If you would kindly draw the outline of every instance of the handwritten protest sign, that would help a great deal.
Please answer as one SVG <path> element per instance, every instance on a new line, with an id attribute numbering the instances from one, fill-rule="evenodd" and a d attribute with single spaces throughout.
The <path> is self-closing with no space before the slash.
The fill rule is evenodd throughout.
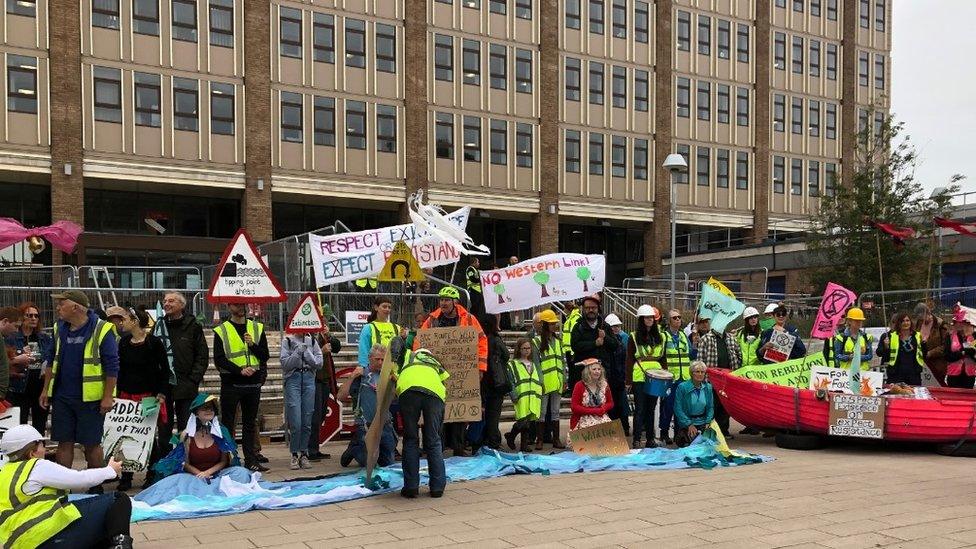
<path id="1" fill-rule="evenodd" d="M 733 371 L 733 375 L 744 377 L 753 380 L 777 385 L 797 387 L 808 387 L 810 383 L 810 377 L 811 369 L 815 367 L 827 367 L 822 351 L 802 358 L 771 364 L 760 364 L 743 367 Z"/>
<path id="2" fill-rule="evenodd" d="M 444 423 L 478 421 L 482 415 L 480 388 L 480 380 L 478 370 L 478 331 L 472 327 L 456 327 L 452 328 L 436 328 L 420 330 L 416 337 L 416 348 L 427 349 L 451 375 L 446 381 L 446 396 L 444 418 Z"/>
<path id="3" fill-rule="evenodd" d="M 486 311 L 491 314 L 524 309 L 551 302 L 573 300 L 601 291 L 604 287 L 606 258 L 602 255 L 587 255 L 571 253 L 556 253 L 533 258 L 508 267 L 480 272 Z"/>
<path id="4" fill-rule="evenodd" d="M 881 397 L 871 397 L 852 395 L 839 394 L 830 396 L 829 423 L 829 435 L 879 439 L 883 438 L 885 423 L 885 399 Z"/>
<path id="5" fill-rule="evenodd" d="M 778 331 L 774 330 L 771 335 L 769 342 L 771 348 L 767 349 L 763 355 L 765 359 L 775 362 L 783 362 L 788 359 L 797 337 L 785 331 Z"/>
<path id="6" fill-rule="evenodd" d="M 142 403 L 123 399 L 116 399 L 111 411 L 105 416 L 102 443 L 106 457 L 120 452 L 123 471 L 130 472 L 137 472 L 145 469 L 154 441 L 159 410 L 158 409 L 144 418 L 142 412 Z"/>
<path id="7" fill-rule="evenodd" d="M 625 455 L 629 454 L 630 448 L 623 430 L 620 420 L 612 421 L 574 430 L 569 433 L 570 444 L 574 452 L 580 454 L 600 456 Z"/>
<path id="8" fill-rule="evenodd" d="M 825 366 L 812 368 L 809 385 L 809 389 L 825 389 L 830 392 L 840 392 L 848 394 L 860 394 L 866 396 L 878 395 L 883 385 L 883 376 L 882 372 L 864 371 L 855 372 L 857 392 L 851 390 L 850 373 L 848 369 L 831 368 Z"/>
<path id="9" fill-rule="evenodd" d="M 853 292 L 831 281 L 826 288 L 812 328 L 811 337 L 822 339 L 832 337 L 838 322 L 842 319 L 849 306 L 855 302 L 856 296 Z"/>
<path id="10" fill-rule="evenodd" d="M 707 284 L 702 286 L 702 294 L 698 312 L 699 318 L 706 318 L 711 319 L 711 328 L 718 332 L 723 333 L 728 324 L 740 316 L 745 308 L 744 304 L 711 285 Z"/>
<path id="11" fill-rule="evenodd" d="M 433 267 L 455 263 L 461 256 L 461 251 L 427 231 L 417 229 L 413 223 L 378 229 L 322 236 L 309 234 L 309 245 L 316 282 L 318 287 L 379 275 L 397 242 L 405 241 L 410 244 L 412 253 L 422 268 Z M 466 229 L 470 211 L 468 206 L 448 214 L 447 219 L 462 231 Z"/>

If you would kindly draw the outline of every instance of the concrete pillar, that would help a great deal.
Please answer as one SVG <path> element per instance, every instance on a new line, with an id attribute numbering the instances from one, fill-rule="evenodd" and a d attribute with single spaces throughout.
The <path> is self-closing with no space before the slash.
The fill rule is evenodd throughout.
<path id="1" fill-rule="evenodd" d="M 655 103 L 654 164 L 653 171 L 655 195 L 653 209 L 653 222 L 645 231 L 644 266 L 644 274 L 648 276 L 659 275 L 662 269 L 662 256 L 670 253 L 670 174 L 663 166 L 664 160 L 673 149 L 672 136 L 673 108 L 673 67 L 672 0 L 655 1 L 656 23 L 654 36 L 656 65 L 654 73 L 655 83 Z"/>

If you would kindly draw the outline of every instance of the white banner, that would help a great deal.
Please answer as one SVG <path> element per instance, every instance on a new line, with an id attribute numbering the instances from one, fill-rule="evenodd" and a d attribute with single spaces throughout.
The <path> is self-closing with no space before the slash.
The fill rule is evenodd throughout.
<path id="1" fill-rule="evenodd" d="M 414 224 L 405 224 L 378 229 L 324 236 L 309 234 L 309 245 L 317 287 L 377 276 L 381 271 L 396 242 L 405 241 L 411 245 L 413 254 L 423 269 L 455 263 L 461 258 L 461 251 L 426 231 L 418 231 Z M 464 231 L 468 223 L 470 208 L 465 207 L 448 214 L 448 220 Z"/>
<path id="2" fill-rule="evenodd" d="M 130 472 L 137 472 L 145 469 L 154 443 L 157 421 L 159 413 L 158 409 L 143 418 L 142 411 L 142 403 L 123 399 L 116 398 L 111 411 L 105 417 L 102 444 L 106 457 L 120 452 L 123 471 Z"/>
<path id="3" fill-rule="evenodd" d="M 602 291 L 605 281 L 605 257 L 601 255 L 589 255 L 570 253 L 556 253 L 533 258 L 509 267 L 481 272 L 481 277 L 486 313 L 498 313 L 524 309 L 551 302 L 573 300 Z"/>

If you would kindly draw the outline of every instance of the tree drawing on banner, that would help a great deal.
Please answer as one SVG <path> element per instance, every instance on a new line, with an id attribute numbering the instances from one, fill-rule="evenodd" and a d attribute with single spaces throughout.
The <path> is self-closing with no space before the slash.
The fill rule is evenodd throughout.
<path id="1" fill-rule="evenodd" d="M 576 274 L 577 278 L 581 280 L 583 284 L 583 293 L 589 292 L 588 287 L 588 280 L 591 275 L 591 270 L 587 267 L 583 266 L 576 269 Z"/>
<path id="2" fill-rule="evenodd" d="M 502 284 L 496 284 L 493 286 L 493 290 L 498 297 L 498 304 L 504 304 L 504 300 L 503 295 L 505 291 L 505 286 Z"/>
<path id="3" fill-rule="evenodd" d="M 544 271 L 540 271 L 533 276 L 534 281 L 541 286 L 541 298 L 549 297 L 549 294 L 547 290 L 546 285 L 550 279 L 550 275 Z"/>

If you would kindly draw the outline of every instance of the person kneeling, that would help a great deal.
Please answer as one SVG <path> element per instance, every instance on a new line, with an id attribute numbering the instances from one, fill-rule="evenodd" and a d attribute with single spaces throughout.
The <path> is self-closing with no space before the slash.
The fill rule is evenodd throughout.
<path id="1" fill-rule="evenodd" d="M 0 441 L 0 451 L 10 458 L 0 471 L 0 543 L 4 548 L 17 549 L 63 547 L 108 547 L 114 549 L 129 549 L 133 547 L 129 526 L 132 508 L 130 498 L 123 492 L 112 492 L 84 498 L 69 502 L 67 497 L 70 490 L 86 490 L 103 482 L 118 477 L 121 472 L 121 463 L 111 457 L 106 467 L 76 471 L 44 459 L 45 455 L 44 437 L 31 425 L 19 425 L 8 430 Z"/>
<path id="2" fill-rule="evenodd" d="M 362 370 L 358 368 L 354 371 L 352 379 L 342 385 L 337 394 L 337 400 L 342 401 L 349 396 L 355 404 L 355 430 L 347 448 L 340 458 L 340 464 L 344 467 L 349 466 L 354 459 L 360 467 L 366 466 L 367 452 L 365 441 L 366 434 L 375 416 L 377 401 L 377 385 L 387 351 L 387 346 L 377 343 L 370 350 L 368 356 L 369 371 L 364 374 Z M 380 447 L 376 465 L 383 467 L 393 464 L 396 439 L 391 416 L 387 415 L 380 441 Z"/>
<path id="3" fill-rule="evenodd" d="M 212 478 L 228 474 L 240 465 L 235 442 L 226 427 L 221 425 L 217 417 L 217 398 L 206 393 L 199 393 L 190 406 L 191 414 L 181 440 L 168 455 L 157 463 L 154 469 L 160 478 L 182 473 L 182 476 L 193 476 L 209 484 Z"/>
<path id="4" fill-rule="evenodd" d="M 710 383 L 705 380 L 707 368 L 704 362 L 697 361 L 691 364 L 691 379 L 680 383 L 676 388 L 674 412 L 676 425 L 675 442 L 678 447 L 688 446 L 696 437 L 710 425 L 714 417 L 714 392 Z"/>

